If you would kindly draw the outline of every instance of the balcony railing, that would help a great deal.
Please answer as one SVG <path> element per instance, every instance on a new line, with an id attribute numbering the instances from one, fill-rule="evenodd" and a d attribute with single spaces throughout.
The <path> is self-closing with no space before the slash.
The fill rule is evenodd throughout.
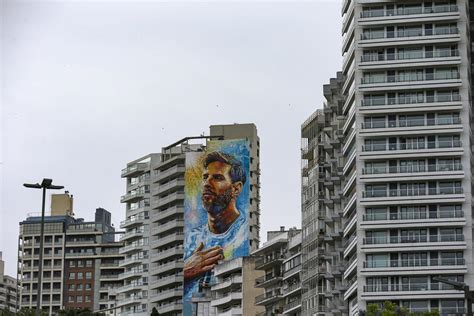
<path id="1" fill-rule="evenodd" d="M 450 35 L 459 34 L 459 28 L 443 28 L 435 29 L 430 32 L 424 31 L 420 28 L 419 28 L 415 30 L 393 31 L 377 31 L 366 33 L 361 34 L 361 40 L 385 39 L 390 38 L 405 38 L 414 37 L 431 36 Z"/>
<path id="2" fill-rule="evenodd" d="M 284 306 L 284 312 L 288 311 L 301 305 L 301 300 L 299 299 L 297 299 L 289 303 Z"/>
<path id="3" fill-rule="evenodd" d="M 367 245 L 378 244 L 391 244 L 410 243 L 443 242 L 459 242 L 464 241 L 464 236 L 460 234 L 451 234 L 447 235 L 425 235 L 403 236 L 384 236 L 368 237 L 364 238 L 363 243 Z"/>
<path id="4" fill-rule="evenodd" d="M 255 279 L 255 283 L 257 286 L 269 281 L 273 280 L 277 278 L 282 278 L 282 276 L 281 275 L 277 275 L 269 274 L 271 275 L 266 275 Z"/>
<path id="5" fill-rule="evenodd" d="M 421 259 L 415 260 L 417 259 L 407 260 L 376 260 L 364 262 L 364 268 L 378 268 L 401 267 L 426 267 L 430 266 L 434 267 L 439 266 L 458 266 L 466 264 L 465 259 L 461 258 L 450 258 L 446 259 Z"/>
<path id="6" fill-rule="evenodd" d="M 403 143 L 367 144 L 362 146 L 362 151 L 367 152 L 376 151 L 410 150 L 430 149 L 449 148 L 454 148 L 461 147 L 462 143 L 460 140 L 450 140 L 446 141 L 434 141 L 420 142 L 422 141 L 415 142 Z"/>
<path id="7" fill-rule="evenodd" d="M 453 187 L 451 188 L 424 188 L 400 189 L 378 190 L 367 191 L 363 192 L 363 197 L 366 198 L 391 197 L 421 196 L 432 195 L 444 195 L 463 194 L 463 187 Z"/>
<path id="8" fill-rule="evenodd" d="M 437 74 L 435 73 L 433 74 L 415 74 L 399 75 L 376 77 L 369 77 L 361 78 L 361 84 L 371 84 L 390 83 L 413 82 L 423 81 L 444 80 L 449 80 L 460 79 L 460 73 L 441 73 Z"/>
<path id="9" fill-rule="evenodd" d="M 427 52 L 420 51 L 414 52 L 407 52 L 379 54 L 368 54 L 361 56 L 361 62 L 374 62 L 385 61 L 404 60 L 421 59 L 444 58 L 455 57 L 459 57 L 459 50 L 447 50 L 449 51 L 441 50 L 437 50 L 439 51 Z"/>
<path id="10" fill-rule="evenodd" d="M 375 221 L 398 220 L 408 220 L 431 219 L 456 218 L 464 218 L 464 212 L 460 210 L 454 210 L 452 211 L 440 211 L 435 213 L 419 212 L 404 212 L 399 214 L 397 213 L 372 214 L 363 214 L 363 221 Z"/>
<path id="11" fill-rule="evenodd" d="M 409 127 L 429 126 L 444 125 L 450 125 L 461 124 L 461 119 L 458 117 L 452 117 L 447 119 L 443 118 L 429 119 L 413 119 L 393 121 L 379 121 L 365 122 L 361 123 L 362 129 L 369 129 L 386 128 Z"/>
<path id="12" fill-rule="evenodd" d="M 268 299 L 281 297 L 282 294 L 280 289 L 275 289 L 275 290 L 267 292 L 264 294 L 260 295 L 255 298 L 255 304 L 259 304 L 263 302 Z"/>
<path id="13" fill-rule="evenodd" d="M 386 284 L 370 285 L 364 286 L 364 292 L 390 292 L 394 291 L 398 292 L 411 291 L 440 291 L 453 290 L 453 286 L 444 284 L 430 283 L 412 283 L 408 284 Z"/>
<path id="14" fill-rule="evenodd" d="M 361 101 L 361 106 L 374 106 L 397 105 L 413 104 L 430 103 L 435 103 L 454 102 L 461 101 L 461 95 L 450 95 L 428 96 L 419 98 L 414 96 L 412 97 L 406 97 L 375 99 L 365 99 Z"/>
<path id="15" fill-rule="evenodd" d="M 437 165 L 433 164 L 423 165 L 399 166 L 389 166 L 366 168 L 362 168 L 362 173 L 365 175 L 388 174 L 409 173 L 434 172 L 455 171 L 459 171 L 463 170 L 461 163 L 454 163 L 449 165 Z"/>
<path id="16" fill-rule="evenodd" d="M 362 19 L 363 18 L 370 18 L 392 16 L 417 15 L 420 14 L 428 14 L 445 13 L 458 12 L 458 5 L 437 5 L 433 7 L 427 7 L 423 8 L 422 6 L 401 8 L 384 10 L 384 9 L 366 11 L 362 11 L 360 15 Z"/>

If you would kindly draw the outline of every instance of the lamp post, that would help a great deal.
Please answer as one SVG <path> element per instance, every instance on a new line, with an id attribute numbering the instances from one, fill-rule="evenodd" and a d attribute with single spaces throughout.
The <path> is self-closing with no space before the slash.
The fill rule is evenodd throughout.
<path id="1" fill-rule="evenodd" d="M 36 311 L 36 315 L 39 316 L 41 308 L 41 291 L 42 283 L 43 263 L 44 231 L 45 202 L 46 192 L 47 188 L 48 189 L 56 190 L 65 188 L 62 186 L 52 185 L 52 179 L 44 178 L 41 183 L 31 184 L 25 183 L 24 186 L 28 188 L 41 189 L 43 190 L 42 195 L 42 208 L 40 230 L 40 244 L 39 255 L 38 278 L 37 294 Z"/>
<path id="2" fill-rule="evenodd" d="M 464 293 L 465 298 L 467 301 L 467 315 L 471 316 L 472 315 L 472 298 L 473 298 L 469 285 L 466 284 L 461 282 L 454 281 L 439 277 L 434 277 L 433 280 L 443 283 L 447 284 L 452 285 L 454 289 L 465 292 Z"/>

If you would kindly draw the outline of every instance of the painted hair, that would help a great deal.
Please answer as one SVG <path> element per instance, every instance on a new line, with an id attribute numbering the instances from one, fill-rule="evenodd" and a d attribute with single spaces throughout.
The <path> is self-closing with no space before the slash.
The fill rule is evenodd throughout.
<path id="1" fill-rule="evenodd" d="M 207 168 L 207 166 L 213 162 L 218 162 L 225 163 L 231 166 L 231 168 L 229 172 L 231 179 L 233 183 L 241 181 L 244 184 L 246 180 L 246 173 L 242 166 L 242 164 L 236 159 L 230 155 L 222 152 L 213 151 L 206 155 L 204 162 L 204 167 Z"/>

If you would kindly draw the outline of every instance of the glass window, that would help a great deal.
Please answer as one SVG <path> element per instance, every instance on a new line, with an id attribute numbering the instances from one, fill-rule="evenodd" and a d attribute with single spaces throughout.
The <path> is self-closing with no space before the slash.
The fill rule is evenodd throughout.
<path id="1" fill-rule="evenodd" d="M 91 260 L 86 260 L 86 267 L 92 267 L 93 263 L 93 261 Z"/>
<path id="2" fill-rule="evenodd" d="M 90 272 L 86 272 L 86 279 L 91 279 L 92 277 L 92 273 Z"/>
<path id="3" fill-rule="evenodd" d="M 75 279 L 75 273 L 74 272 L 70 272 L 69 275 L 69 279 Z"/>
<path id="4" fill-rule="evenodd" d="M 83 301 L 83 297 L 81 296 L 77 296 L 76 300 L 77 298 L 77 303 L 82 303 Z"/>

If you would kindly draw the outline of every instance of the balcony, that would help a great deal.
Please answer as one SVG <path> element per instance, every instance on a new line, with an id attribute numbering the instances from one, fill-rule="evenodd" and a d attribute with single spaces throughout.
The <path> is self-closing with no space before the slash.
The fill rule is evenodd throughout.
<path id="1" fill-rule="evenodd" d="M 182 297 L 183 293 L 183 288 L 175 288 L 177 289 L 173 289 L 162 291 L 152 291 L 152 293 L 150 297 L 150 301 L 153 302 L 158 302 L 162 301 L 167 300 L 174 297 Z"/>
<path id="2" fill-rule="evenodd" d="M 364 78 L 361 78 L 361 84 L 364 85 L 385 84 L 400 83 L 407 83 L 412 84 L 416 82 L 428 81 L 428 82 L 432 81 L 447 80 L 460 80 L 460 73 L 451 73 L 429 74 L 423 73 L 425 74 L 416 74 L 398 75 L 378 77 L 372 77 L 368 76 Z"/>
<path id="3" fill-rule="evenodd" d="M 119 278 L 122 279 L 126 279 L 140 277 L 148 272 L 148 270 L 145 270 L 141 269 L 139 270 L 133 270 L 124 272 L 119 274 Z"/>
<path id="4" fill-rule="evenodd" d="M 144 246 L 144 242 L 136 243 L 135 241 L 135 243 L 122 247 L 119 249 L 119 253 L 121 254 L 125 254 L 142 250 L 143 246 Z"/>
<path id="5" fill-rule="evenodd" d="M 452 195 L 456 195 L 463 194 L 463 187 L 454 187 L 450 188 L 431 188 L 425 189 L 421 188 L 403 189 L 376 190 L 363 192 L 363 197 L 366 198 L 394 197 L 404 197 L 427 196 Z"/>
<path id="6" fill-rule="evenodd" d="M 185 171 L 185 166 L 181 165 L 176 165 L 172 167 L 164 170 L 162 171 L 157 171 L 159 172 L 155 173 L 154 178 L 155 182 L 163 181 L 164 180 L 172 176 L 179 175 L 183 175 Z"/>
<path id="7" fill-rule="evenodd" d="M 122 169 L 121 173 L 121 177 L 133 177 L 138 175 L 145 171 L 149 168 L 149 164 L 147 163 L 138 163 L 131 165 L 126 168 Z"/>
<path id="8" fill-rule="evenodd" d="M 267 305 L 279 300 L 282 298 L 282 294 L 280 289 L 276 289 L 271 291 L 265 293 L 265 294 L 260 295 L 255 298 L 255 305 Z"/>
<path id="9" fill-rule="evenodd" d="M 160 198 L 155 198 L 154 200 L 156 201 L 157 205 L 157 207 L 162 207 L 172 202 L 177 201 L 184 200 L 184 193 L 180 192 L 176 192 Z"/>
<path id="10" fill-rule="evenodd" d="M 363 99 L 361 102 L 361 106 L 378 106 L 401 105 L 408 105 L 440 103 L 459 102 L 461 101 L 461 96 L 456 94 L 454 95 L 423 96 L 419 98 L 417 97 L 409 97 L 387 98 L 379 98 Z"/>
<path id="11" fill-rule="evenodd" d="M 439 172 L 447 172 L 462 171 L 463 169 L 462 165 L 457 163 L 441 165 L 432 164 L 424 165 L 397 166 L 388 166 L 368 168 L 363 168 L 362 171 L 363 175 L 377 175 L 400 174 L 424 173 Z"/>
<path id="12" fill-rule="evenodd" d="M 162 314 L 173 312 L 173 311 L 182 312 L 183 308 L 183 304 L 179 303 L 170 303 L 168 304 L 161 304 L 158 308 L 159 313 Z"/>
<path id="13" fill-rule="evenodd" d="M 283 311 L 284 314 L 288 314 L 296 311 L 301 308 L 301 300 L 299 299 L 297 299 L 289 303 L 284 306 Z"/>
<path id="14" fill-rule="evenodd" d="M 465 259 L 461 258 L 448 258 L 446 259 L 422 259 L 414 260 L 416 259 L 408 260 L 376 260 L 364 262 L 364 268 L 375 269 L 392 268 L 396 268 L 431 267 L 454 266 L 465 266 L 466 264 Z"/>
<path id="15" fill-rule="evenodd" d="M 401 120 L 395 121 L 369 122 L 365 122 L 361 123 L 361 129 L 376 129 L 399 128 L 421 127 L 424 126 L 444 126 L 457 125 L 461 124 L 461 119 L 458 117 L 452 117 L 448 119 L 433 119 Z"/>
<path id="16" fill-rule="evenodd" d="M 163 237 L 159 237 L 156 239 L 151 241 L 151 247 L 154 248 L 158 248 L 168 244 L 175 243 L 181 243 L 184 239 L 184 233 L 181 232 L 177 232 Z"/>
<path id="17" fill-rule="evenodd" d="M 451 5 L 436 5 L 430 8 L 423 8 L 421 5 L 417 7 L 401 7 L 396 9 L 388 10 L 381 9 L 377 10 L 363 11 L 360 13 L 360 17 L 364 19 L 368 19 L 373 18 L 398 16 L 421 15 L 435 14 L 446 13 L 452 13 L 459 12 L 457 5 L 449 4 Z"/>
<path id="18" fill-rule="evenodd" d="M 184 187 L 184 180 L 183 178 L 179 178 L 170 181 L 163 184 L 160 184 L 157 191 L 155 195 L 160 195 L 168 192 L 173 189 L 180 188 Z"/>
<path id="19" fill-rule="evenodd" d="M 151 287 L 153 289 L 167 287 L 169 287 L 169 285 L 178 283 L 181 284 L 183 283 L 183 274 L 181 273 L 182 274 L 170 275 L 165 277 L 159 278 L 154 277 L 152 278 Z"/>
<path id="20" fill-rule="evenodd" d="M 255 268 L 257 270 L 264 270 L 269 268 L 275 265 L 279 265 L 285 260 L 285 256 L 282 254 L 276 254 L 275 256 L 267 257 L 264 258 L 256 261 Z"/>
<path id="21" fill-rule="evenodd" d="M 144 229 L 139 229 L 141 230 L 134 230 L 127 232 L 120 237 L 120 241 L 122 241 L 134 239 L 141 237 L 143 237 L 144 231 L 145 233 Z"/>
<path id="22" fill-rule="evenodd" d="M 443 28 L 435 29 L 430 32 L 424 31 L 420 28 L 415 30 L 401 31 L 395 32 L 397 31 L 382 31 L 366 32 L 361 35 L 361 41 L 367 40 L 386 39 L 390 39 L 394 40 L 407 38 L 412 39 L 422 37 L 426 38 L 427 37 L 449 35 L 454 35 L 459 34 L 459 28 Z"/>
<path id="23" fill-rule="evenodd" d="M 403 143 L 367 144 L 362 146 L 362 151 L 365 152 L 397 151 L 416 150 L 433 149 L 439 149 L 458 148 L 462 148 L 462 142 L 459 140 L 454 140 L 450 141 L 433 141 L 421 142 Z"/>
<path id="24" fill-rule="evenodd" d="M 243 280 L 242 275 L 232 275 L 232 276 L 222 279 L 218 281 L 217 280 L 215 284 L 212 284 L 212 291 L 218 291 L 230 288 L 232 285 L 237 284 L 242 284 Z"/>
<path id="25" fill-rule="evenodd" d="M 144 198 L 144 192 L 134 191 L 121 196 L 120 202 L 122 203 L 127 202 L 135 202 L 143 198 Z"/>
<path id="26" fill-rule="evenodd" d="M 172 257 L 176 257 L 183 258 L 184 251 L 182 246 L 178 246 L 173 248 L 158 252 L 151 255 L 151 262 L 155 262 L 166 259 Z"/>
<path id="27" fill-rule="evenodd" d="M 182 206 L 174 206 L 161 211 L 153 211 L 151 217 L 151 221 L 153 222 L 157 222 L 165 219 L 169 217 L 173 217 L 180 216 L 184 213 L 184 207 Z"/>
<path id="28" fill-rule="evenodd" d="M 128 284 L 118 288 L 117 291 L 117 293 L 124 293 L 133 291 L 137 291 L 141 290 L 141 287 L 146 286 L 149 284 L 145 282 L 141 282 L 141 283 L 132 284 Z"/>
<path id="29" fill-rule="evenodd" d="M 184 221 L 179 219 L 175 219 L 162 224 L 159 224 L 153 227 L 151 231 L 151 235 L 155 235 L 162 234 L 171 230 L 178 228 L 182 229 L 184 226 Z"/>
<path id="30" fill-rule="evenodd" d="M 282 280 L 282 276 L 275 275 L 269 274 L 255 279 L 255 286 L 258 287 L 266 287 L 276 283 Z"/>
<path id="31" fill-rule="evenodd" d="M 241 302 L 243 298 L 243 293 L 239 291 L 237 292 L 228 292 L 224 294 L 220 294 L 214 295 L 214 296 L 211 301 L 211 305 L 212 307 L 216 307 L 229 304 L 233 301 L 236 301 Z"/>
<path id="32" fill-rule="evenodd" d="M 291 294 L 301 290 L 301 283 L 299 282 L 296 283 L 291 285 L 283 289 L 283 293 L 285 297 L 290 295 Z"/>
<path id="33" fill-rule="evenodd" d="M 386 284 L 368 285 L 364 286 L 363 291 L 366 292 L 406 292 L 429 291 L 449 291 L 449 290 L 457 292 L 459 291 L 454 290 L 452 286 L 444 284 L 432 283 L 409 283 L 407 284 Z"/>
<path id="34" fill-rule="evenodd" d="M 376 54 L 366 54 L 361 57 L 361 62 L 364 63 L 389 62 L 398 61 L 427 60 L 435 59 L 440 58 L 446 58 L 459 57 L 459 50 L 452 50 L 444 51 L 446 50 L 441 50 L 430 52 L 426 52 L 420 51 L 414 52 L 408 52 Z"/>
<path id="35" fill-rule="evenodd" d="M 121 228 L 125 228 L 130 227 L 136 225 L 142 225 L 146 219 L 147 221 L 149 217 L 147 216 L 139 216 L 137 217 L 133 217 L 121 222 L 120 225 Z"/>
<path id="36" fill-rule="evenodd" d="M 366 245 L 395 244 L 416 243 L 428 243 L 451 242 L 462 242 L 465 240 L 463 235 L 459 234 L 451 234 L 447 235 L 424 235 L 402 236 L 387 236 L 367 237 L 363 239 L 363 244 Z"/>
<path id="37" fill-rule="evenodd" d="M 117 306 L 123 306 L 140 303 L 143 299 L 147 299 L 141 295 L 133 295 L 135 296 L 131 296 L 123 298 L 117 301 Z"/>
<path id="38" fill-rule="evenodd" d="M 409 221 L 418 220 L 439 219 L 445 219 L 464 218 L 464 212 L 461 210 L 454 210 L 450 211 L 426 212 L 412 212 L 394 213 L 372 214 L 363 214 L 363 221 L 397 221 L 404 220 Z"/>
<path id="39" fill-rule="evenodd" d="M 151 267 L 150 272 L 151 275 L 158 275 L 158 274 L 166 272 L 168 275 L 170 270 L 182 270 L 184 264 L 182 260 L 179 261 L 175 261 L 160 265 L 154 266 Z"/>

